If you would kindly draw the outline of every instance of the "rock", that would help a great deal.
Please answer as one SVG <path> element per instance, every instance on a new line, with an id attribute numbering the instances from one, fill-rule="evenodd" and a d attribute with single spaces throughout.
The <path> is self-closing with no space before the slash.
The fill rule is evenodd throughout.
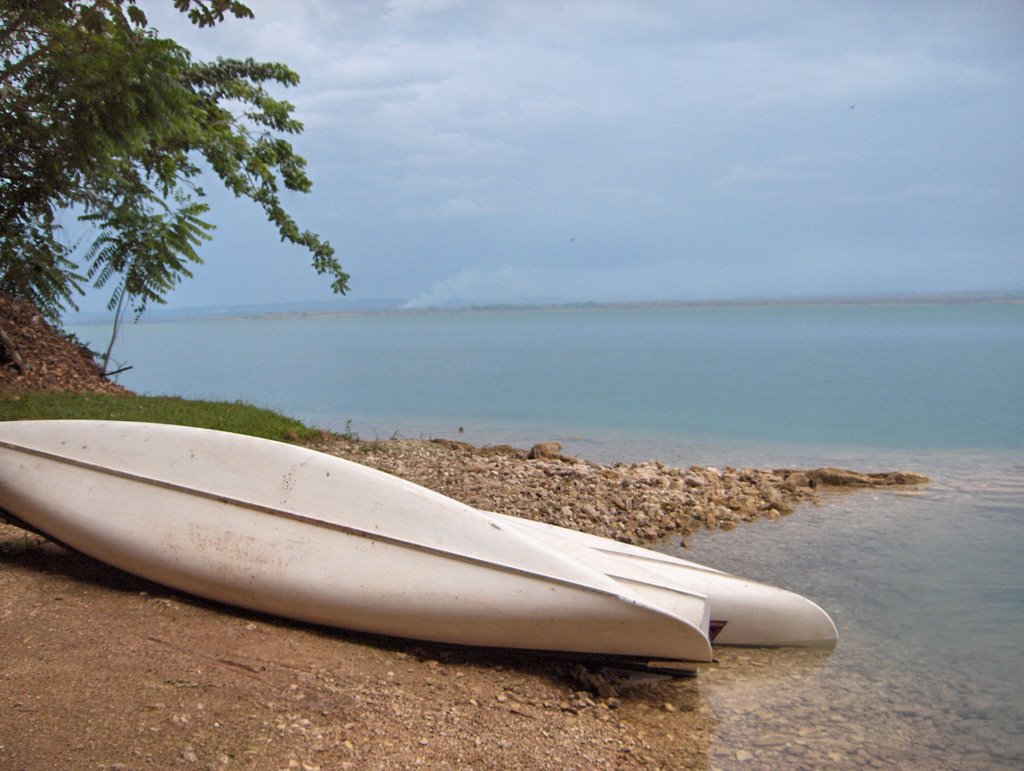
<path id="1" fill-rule="evenodd" d="M 532 460 L 557 459 L 560 455 L 562 447 L 557 441 L 549 441 L 535 444 L 528 453 L 528 458 Z"/>
<path id="2" fill-rule="evenodd" d="M 522 459 L 526 457 L 527 453 L 522 450 L 506 444 L 501 444 L 497 445 L 490 445 L 479 448 L 478 453 L 483 456 L 508 456 L 513 458 Z"/>
<path id="3" fill-rule="evenodd" d="M 884 480 L 884 484 L 889 485 L 915 485 L 928 483 L 931 480 L 926 476 L 912 472 L 902 471 L 895 471 L 878 474 L 871 474 L 871 478 Z"/>
<path id="4" fill-rule="evenodd" d="M 687 487 L 698 488 L 705 488 L 707 485 L 707 480 L 702 476 L 696 473 L 690 472 L 684 478 L 684 483 Z"/>
<path id="5" fill-rule="evenodd" d="M 820 484 L 835 486 L 870 486 L 871 482 L 869 477 L 865 474 L 844 469 L 826 467 L 807 472 L 811 480 Z"/>
<path id="6" fill-rule="evenodd" d="M 811 481 L 830 486 L 871 487 L 923 484 L 929 481 L 927 477 L 910 472 L 899 471 L 876 473 L 865 473 L 844 469 L 826 467 L 807 472 Z"/>

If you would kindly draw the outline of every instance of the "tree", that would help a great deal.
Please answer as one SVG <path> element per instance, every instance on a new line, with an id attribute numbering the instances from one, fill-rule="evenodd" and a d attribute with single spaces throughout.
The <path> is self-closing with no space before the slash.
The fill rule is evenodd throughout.
<path id="1" fill-rule="evenodd" d="M 85 283 L 111 288 L 109 307 L 119 316 L 129 307 L 140 315 L 151 302 L 159 303 L 201 260 L 197 250 L 214 226 L 203 218 L 208 210 L 198 178 L 205 170 L 212 171 L 230 191 L 259 205 L 282 239 L 310 250 L 314 269 L 331 277 L 333 291 L 346 293 L 348 279 L 329 244 L 311 231 L 301 230 L 280 202 L 279 187 L 307 193 L 311 188 L 304 161 L 281 135 L 298 134 L 303 125 L 292 117 L 293 105 L 269 95 L 265 85 L 297 86 L 299 76 L 283 64 L 231 59 L 197 63 L 182 45 L 158 35 L 134 0 L 0 0 L 0 291 L 31 301 L 53 322 L 82 294 Z M 227 17 L 252 18 L 251 10 L 236 0 L 174 0 L 174 6 L 202 28 L 222 22 Z M 73 216 L 94 226 L 91 243 L 66 244 L 60 218 Z"/>

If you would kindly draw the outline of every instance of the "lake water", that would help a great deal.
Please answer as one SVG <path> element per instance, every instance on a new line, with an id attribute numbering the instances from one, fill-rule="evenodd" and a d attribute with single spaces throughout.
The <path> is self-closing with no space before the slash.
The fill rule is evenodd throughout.
<path id="1" fill-rule="evenodd" d="M 708 765 L 718 768 L 856 766 L 919 768 L 1024 768 L 1024 304 L 955 305 L 852 305 L 479 311 L 141 323 L 127 328 L 114 356 L 133 366 L 120 381 L 137 392 L 247 401 L 274 408 L 326 428 L 352 431 L 365 438 L 441 436 L 482 444 L 559 440 L 567 452 L 603 462 L 657 458 L 672 465 L 844 466 L 865 470 L 900 468 L 924 472 L 934 481 L 919 491 L 840 494 L 783 519 L 695 537 L 684 556 L 802 592 L 830 611 L 840 628 L 840 645 L 828 656 L 798 651 L 721 651 L 722 667 L 702 674 L 695 686 L 719 722 Z M 71 330 L 97 348 L 105 346 L 105 327 L 80 324 Z"/>

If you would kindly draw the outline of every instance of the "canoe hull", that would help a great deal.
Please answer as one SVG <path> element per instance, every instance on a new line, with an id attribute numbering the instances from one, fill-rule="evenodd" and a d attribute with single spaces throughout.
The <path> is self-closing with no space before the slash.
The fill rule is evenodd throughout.
<path id="1" fill-rule="evenodd" d="M 451 643 L 699 662 L 711 661 L 707 602 L 701 594 L 654 586 L 638 592 L 505 521 L 397 479 L 333 457 L 287 445 L 230 434 L 171 426 L 83 421 L 28 421 L 0 424 L 0 505 L 22 520 L 74 548 L 136 575 L 214 600 L 300 620 L 361 631 Z"/>

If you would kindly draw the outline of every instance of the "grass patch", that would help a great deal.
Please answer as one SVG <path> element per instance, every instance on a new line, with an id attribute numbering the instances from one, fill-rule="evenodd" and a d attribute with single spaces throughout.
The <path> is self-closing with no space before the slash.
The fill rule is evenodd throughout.
<path id="1" fill-rule="evenodd" d="M 0 420 L 41 419 L 84 419 L 137 421 L 181 425 L 215 429 L 281 441 L 293 442 L 318 436 L 321 432 L 298 421 L 275 412 L 239 402 L 220 402 L 182 399 L 178 397 L 121 395 L 33 391 L 0 392 Z"/>

